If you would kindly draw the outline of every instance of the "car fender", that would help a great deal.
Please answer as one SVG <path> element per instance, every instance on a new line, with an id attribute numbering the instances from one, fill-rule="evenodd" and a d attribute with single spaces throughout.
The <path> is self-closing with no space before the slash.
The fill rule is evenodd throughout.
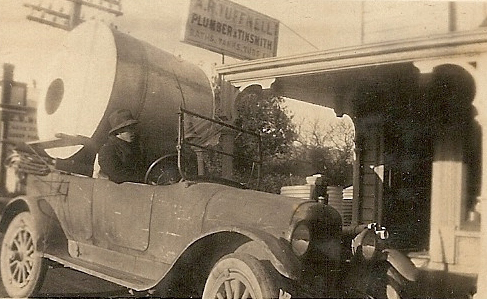
<path id="1" fill-rule="evenodd" d="M 38 248 L 43 248 L 48 244 L 45 244 L 44 240 L 54 240 L 59 241 L 59 235 L 61 235 L 65 238 L 56 215 L 50 204 L 43 198 L 38 197 L 20 196 L 9 201 L 2 212 L 0 223 L 0 228 L 1 232 L 5 232 L 10 222 L 15 216 L 21 212 L 28 211 L 32 214 L 40 238 L 37 241 Z"/>
<path id="2" fill-rule="evenodd" d="M 410 281 L 416 281 L 420 272 L 418 270 L 409 258 L 397 250 L 393 249 L 385 249 L 382 251 L 386 256 L 386 261 L 392 266 L 405 278 Z"/>
<path id="3" fill-rule="evenodd" d="M 292 250 L 287 240 L 283 238 L 278 238 L 264 231 L 253 228 L 233 226 L 233 227 L 212 232 L 212 233 L 225 232 L 234 232 L 245 236 L 251 240 L 239 246 L 235 252 L 242 252 L 250 254 L 260 260 L 267 260 L 271 262 L 274 267 L 279 273 L 288 278 L 294 280 L 298 279 L 301 272 L 301 264 L 299 260 Z"/>

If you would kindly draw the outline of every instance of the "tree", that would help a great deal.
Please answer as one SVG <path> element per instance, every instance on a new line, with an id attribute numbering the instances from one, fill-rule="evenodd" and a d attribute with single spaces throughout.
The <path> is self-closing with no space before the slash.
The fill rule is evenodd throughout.
<path id="1" fill-rule="evenodd" d="M 349 123 L 341 122 L 326 126 L 318 121 L 313 122 L 310 134 L 305 134 L 293 121 L 294 116 L 285 108 L 285 99 L 281 97 L 263 94 L 262 90 L 256 86 L 255 88 L 249 87 L 244 95 L 239 96 L 235 104 L 237 116 L 233 124 L 246 130 L 260 133 L 262 137 L 262 157 L 263 161 L 260 184 L 255 181 L 248 181 L 249 187 L 272 193 L 279 193 L 282 186 L 305 184 L 305 177 L 318 173 L 323 174 L 328 180 L 329 185 L 351 185 L 354 142 L 353 126 Z M 235 154 L 239 156 L 248 157 L 252 156 L 256 145 L 248 139 L 236 139 L 235 148 Z M 237 180 L 241 181 L 244 176 L 250 172 L 253 166 L 247 159 L 234 159 L 234 174 Z M 215 92 L 216 103 L 220 103 L 220 87 L 219 81 L 216 77 L 211 81 Z"/>
<path id="2" fill-rule="evenodd" d="M 295 150 L 297 154 L 294 155 L 304 157 L 310 164 L 310 172 L 323 174 L 328 185 L 335 185 L 344 186 L 351 185 L 352 181 L 352 174 L 354 147 L 354 134 L 353 125 L 349 122 L 341 121 L 327 125 L 315 120 L 311 125 L 310 133 L 305 134 L 302 129 L 299 140 Z"/>
<path id="3" fill-rule="evenodd" d="M 263 162 L 261 176 L 261 180 L 258 189 L 268 192 L 279 193 L 282 186 L 288 184 L 289 178 L 291 171 L 288 160 L 293 148 L 293 143 L 297 138 L 296 128 L 292 121 L 292 116 L 288 113 L 283 105 L 284 99 L 281 97 L 271 96 L 263 96 L 259 93 L 248 93 L 247 95 L 240 97 L 236 104 L 236 108 L 238 115 L 234 124 L 246 130 L 260 133 L 262 137 L 262 144 L 261 149 Z M 250 166 L 247 161 L 238 160 L 234 162 L 236 174 L 246 172 Z M 241 144 L 236 144 L 235 149 L 237 155 L 248 156 L 248 151 L 249 145 L 243 140 Z M 255 187 L 257 183 L 253 182 L 251 187 Z"/>
<path id="4" fill-rule="evenodd" d="M 274 96 L 264 97 L 260 97 L 254 94 L 250 94 L 241 98 L 236 104 L 236 109 L 238 112 L 238 116 L 235 122 L 236 125 L 248 131 L 260 132 L 262 136 L 262 155 L 266 157 L 273 156 L 277 154 L 282 154 L 289 153 L 292 148 L 293 141 L 295 141 L 297 137 L 295 126 L 292 122 L 292 117 L 288 114 L 283 106 L 283 98 Z"/>

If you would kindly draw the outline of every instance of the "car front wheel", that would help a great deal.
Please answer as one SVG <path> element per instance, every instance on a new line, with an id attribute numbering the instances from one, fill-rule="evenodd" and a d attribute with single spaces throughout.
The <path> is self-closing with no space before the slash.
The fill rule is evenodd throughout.
<path id="1" fill-rule="evenodd" d="M 8 227 L 2 241 L 0 257 L 0 271 L 3 284 L 8 294 L 12 297 L 27 297 L 35 295 L 42 285 L 47 268 L 46 263 L 37 249 L 36 241 L 38 237 L 32 215 L 28 212 L 22 212 L 13 218 Z"/>
<path id="2" fill-rule="evenodd" d="M 372 274 L 369 279 L 368 291 L 369 295 L 375 298 L 398 299 L 410 297 L 405 295 L 408 284 L 407 280 L 393 267 L 387 263 L 379 264 L 372 268 Z"/>
<path id="3" fill-rule="evenodd" d="M 276 287 L 274 278 L 271 272 L 267 271 L 264 265 L 254 257 L 248 254 L 233 253 L 225 256 L 218 261 L 212 269 L 206 282 L 203 294 L 203 299 L 226 298 L 278 298 L 279 291 Z"/>

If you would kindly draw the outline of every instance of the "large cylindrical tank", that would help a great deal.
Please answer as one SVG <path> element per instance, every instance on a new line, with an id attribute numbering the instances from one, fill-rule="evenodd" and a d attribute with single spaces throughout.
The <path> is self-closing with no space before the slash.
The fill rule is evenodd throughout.
<path id="1" fill-rule="evenodd" d="M 213 97 L 208 78 L 201 69 L 145 42 L 136 39 L 98 22 L 87 22 L 70 32 L 62 50 L 59 54 L 51 68 L 47 70 L 43 96 L 38 106 L 38 127 L 40 139 L 53 139 L 57 133 L 86 136 L 92 138 L 92 146 L 72 146 L 47 150 L 48 154 L 55 158 L 75 160 L 79 163 L 92 164 L 97 150 L 106 140 L 110 127 L 108 121 L 109 114 L 119 108 L 128 108 L 139 122 L 138 129 L 141 143 L 144 147 L 149 163 L 161 156 L 176 151 L 178 120 L 178 112 L 180 107 L 209 117 L 213 116 Z"/>

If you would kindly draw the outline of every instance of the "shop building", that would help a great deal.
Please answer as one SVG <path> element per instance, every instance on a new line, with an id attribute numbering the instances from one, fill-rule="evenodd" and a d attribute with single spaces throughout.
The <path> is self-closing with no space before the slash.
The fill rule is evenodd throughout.
<path id="1" fill-rule="evenodd" d="M 38 139 L 36 123 L 36 107 L 38 95 L 38 89 L 34 86 L 28 86 L 26 83 L 14 81 L 14 65 L 10 64 L 3 64 L 3 75 L 0 81 L 1 98 L 0 111 L 0 140 L 2 141 L 0 145 L 0 158 L 2 162 L 0 170 L 0 192 L 1 196 L 11 196 L 17 194 L 22 193 L 24 188 L 22 174 L 14 169 L 6 169 L 6 164 L 12 154 L 12 150 L 16 142 L 26 142 Z"/>
<path id="2" fill-rule="evenodd" d="M 420 37 L 368 44 L 291 56 L 270 58 L 220 66 L 217 70 L 225 81 L 223 101 L 226 105 L 223 110 L 231 117 L 233 103 L 246 96 L 259 96 L 270 93 L 332 108 L 339 115 L 348 114 L 354 122 L 356 134 L 356 158 L 354 169 L 352 224 L 343 230 L 351 231 L 355 226 L 371 222 L 378 222 L 388 227 L 392 233 L 391 245 L 404 251 L 423 272 L 424 292 L 431 296 L 446 298 L 460 298 L 474 294 L 474 298 L 487 298 L 487 256 L 483 253 L 487 247 L 487 221 L 481 221 L 487 214 L 487 123 L 487 30 L 479 27 L 461 31 L 452 31 L 445 27 L 445 32 L 426 37 Z"/>

